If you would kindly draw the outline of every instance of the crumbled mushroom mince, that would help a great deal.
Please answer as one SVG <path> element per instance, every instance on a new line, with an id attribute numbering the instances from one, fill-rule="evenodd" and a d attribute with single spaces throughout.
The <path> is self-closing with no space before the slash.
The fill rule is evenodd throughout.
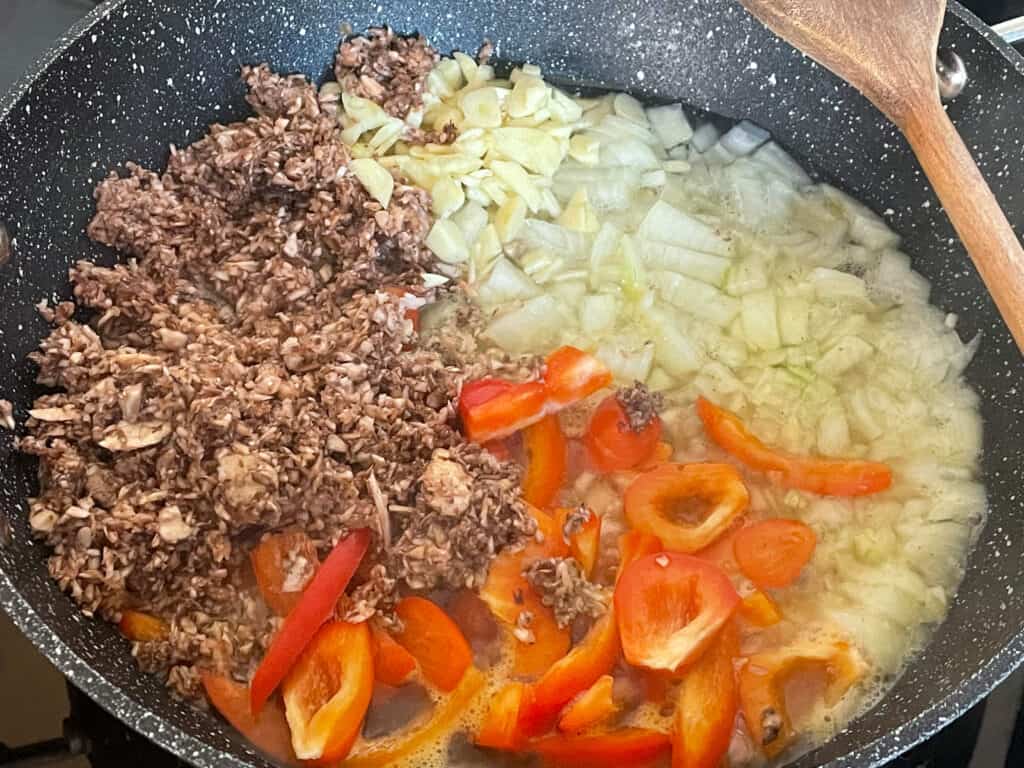
<path id="1" fill-rule="evenodd" d="M 643 383 L 636 381 L 632 386 L 620 389 L 616 393 L 616 397 L 627 416 L 629 429 L 635 432 L 643 431 L 655 418 L 665 402 L 661 393 L 652 393 Z"/>
<path id="2" fill-rule="evenodd" d="M 125 176 L 110 175 L 96 190 L 97 212 L 87 231 L 93 239 L 128 254 L 127 262 L 108 268 L 81 261 L 70 271 L 76 300 L 96 313 L 88 325 L 70 320 L 70 309 L 57 308 L 59 323 L 32 358 L 39 366 L 38 382 L 61 391 L 38 398 L 19 446 L 40 459 L 40 495 L 31 501 L 29 519 L 36 534 L 52 548 L 49 571 L 87 614 L 115 620 L 128 608 L 154 613 L 171 626 L 168 640 L 135 643 L 133 651 L 143 669 L 163 675 L 174 691 L 190 699 L 200 696 L 200 668 L 248 679 L 280 624 L 252 588 L 247 556 L 265 531 L 298 530 L 310 536 L 322 557 L 350 529 L 369 526 L 377 536 L 340 613 L 353 621 L 391 612 L 399 589 L 478 586 L 495 554 L 534 535 L 535 527 L 518 494 L 519 470 L 461 439 L 452 403 L 465 377 L 487 366 L 477 360 L 463 368 L 416 334 L 397 298 L 377 288 L 400 286 L 417 290 L 435 258 L 422 244 L 431 224 L 428 195 L 397 180 L 389 207 L 383 209 L 345 169 L 349 157 L 334 116 L 322 108 L 315 89 L 300 76 L 281 77 L 262 66 L 242 69 L 256 115 L 240 123 L 217 125 L 189 148 L 172 148 L 166 171 L 160 174 L 129 164 Z M 338 56 L 339 76 L 355 79 L 396 114 L 419 103 L 419 82 L 437 55 L 419 39 L 403 41 L 388 31 L 346 42 Z"/>
<path id="3" fill-rule="evenodd" d="M 421 106 L 425 80 L 439 57 L 421 36 L 408 38 L 397 35 L 388 27 L 370 29 L 366 35 L 352 38 L 342 43 L 337 54 L 334 67 L 335 75 L 343 90 L 376 102 L 389 114 L 404 119 L 410 111 Z"/>
<path id="4" fill-rule="evenodd" d="M 577 617 L 584 616 L 596 618 L 604 614 L 607 608 L 608 596 L 602 588 L 590 582 L 585 576 L 578 562 L 572 558 L 547 558 L 534 561 L 524 570 L 523 575 L 541 597 L 542 603 L 552 608 L 559 627 L 569 627 Z"/>
<path id="5" fill-rule="evenodd" d="M 14 430 L 15 426 L 13 415 L 13 404 L 8 400 L 4 399 L 0 399 L 0 426 L 12 431 Z"/>

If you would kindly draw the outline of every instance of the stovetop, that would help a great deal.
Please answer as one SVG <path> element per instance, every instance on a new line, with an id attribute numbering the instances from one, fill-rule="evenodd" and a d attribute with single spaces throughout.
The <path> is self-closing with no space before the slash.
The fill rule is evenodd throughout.
<path id="1" fill-rule="evenodd" d="M 56 673 L 31 650 L 9 652 L 9 642 L 0 649 L 0 691 L 47 678 L 53 691 L 51 705 L 39 708 L 48 722 L 36 724 L 29 735 L 23 719 L 4 715 L 5 698 L 0 694 L 0 768 L 52 765 L 90 765 L 96 768 L 117 768 L 144 765 L 148 768 L 177 768 L 186 764 L 139 736 L 90 700 L 86 695 L 68 685 L 66 702 L 60 701 L 62 688 L 51 684 Z M 1024 674 L 1020 671 L 989 697 L 933 738 L 889 764 L 888 768 L 1024 768 L 1024 709 L 1020 705 Z M 0 92 L 7 88 L 58 35 L 95 5 L 94 0 L 0 0 Z M 990 24 L 1024 13 L 1024 0 L 961 0 Z M 19 653 L 28 654 L 23 667 L 12 684 L 10 671 L 20 665 Z M 18 693 L 12 694 L 5 706 L 18 708 Z M 32 686 L 35 696 L 45 695 L 46 685 Z M 40 732 L 50 737 L 38 739 Z M 68 712 L 62 723 L 62 711 Z"/>

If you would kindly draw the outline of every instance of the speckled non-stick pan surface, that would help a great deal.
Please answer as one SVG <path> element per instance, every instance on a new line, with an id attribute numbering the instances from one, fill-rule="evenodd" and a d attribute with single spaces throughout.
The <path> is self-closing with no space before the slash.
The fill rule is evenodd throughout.
<path id="1" fill-rule="evenodd" d="M 440 48 L 474 50 L 488 36 L 504 60 L 528 60 L 578 83 L 626 88 L 645 98 L 678 99 L 732 117 L 748 116 L 773 131 L 804 163 L 875 207 L 903 237 L 917 268 L 934 282 L 933 301 L 959 316 L 963 336 L 983 332 L 982 348 L 966 374 L 982 396 L 986 430 L 984 467 L 992 511 L 953 609 L 931 644 L 881 705 L 796 765 L 862 768 L 878 764 L 920 741 L 963 712 L 1009 673 L 1024 652 L 1024 440 L 1022 359 L 903 140 L 860 96 L 761 28 L 733 0 L 575 0 L 561 4 L 532 0 L 449 0 L 445 2 L 302 0 L 117 0 L 107 3 L 74 28 L 0 106 L 0 215 L 14 239 L 13 257 L 0 268 L 0 396 L 13 400 L 20 423 L 36 392 L 33 367 L 25 359 L 48 329 L 32 306 L 43 298 L 67 297 L 67 266 L 77 258 L 111 258 L 84 237 L 96 181 L 127 159 L 162 168 L 168 144 L 192 141 L 209 122 L 236 119 L 246 111 L 236 74 L 241 63 L 265 61 L 280 70 L 323 76 L 345 20 L 357 29 L 387 21 L 401 31 L 422 31 Z M 0 550 L 0 601 L 26 634 L 71 680 L 135 729 L 198 766 L 268 765 L 217 720 L 169 698 L 155 681 L 135 671 L 126 644 L 110 626 L 83 618 L 47 576 L 44 551 L 30 540 L 24 507 L 33 487 L 34 465 L 14 452 L 12 434 L 0 431 L 0 520 L 10 532 Z M 962 55 L 972 76 L 967 89 L 948 109 L 1014 224 L 1024 227 L 1024 61 L 966 11 L 952 7 L 942 38 Z"/>

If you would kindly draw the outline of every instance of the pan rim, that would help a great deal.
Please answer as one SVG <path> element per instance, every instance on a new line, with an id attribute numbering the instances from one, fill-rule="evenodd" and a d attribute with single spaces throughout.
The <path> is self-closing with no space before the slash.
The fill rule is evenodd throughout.
<path id="1" fill-rule="evenodd" d="M 131 729 L 182 759 L 195 765 L 240 768 L 272 765 L 247 746 L 252 757 L 244 760 L 198 739 L 155 713 L 153 709 L 110 682 L 77 654 L 43 619 L 37 610 L 21 593 L 9 574 L 0 569 L 0 605 L 19 629 L 69 681 Z M 795 763 L 800 766 L 818 765 L 822 768 L 877 768 L 932 736 L 962 715 L 990 692 L 1024 662 L 1024 632 L 1017 631 L 1001 649 L 961 682 L 951 693 L 907 722 L 847 754 L 823 763 L 814 763 L 814 757 L 824 746 L 805 755 Z M 40 76 L 97 23 L 132 0 L 105 0 L 68 29 L 49 49 L 36 59 L 0 100 L 0 123 L 4 120 L 31 89 Z M 1019 73 L 1024 75 L 1024 57 L 976 16 L 954 0 L 948 0 L 947 10 L 984 38 Z"/>

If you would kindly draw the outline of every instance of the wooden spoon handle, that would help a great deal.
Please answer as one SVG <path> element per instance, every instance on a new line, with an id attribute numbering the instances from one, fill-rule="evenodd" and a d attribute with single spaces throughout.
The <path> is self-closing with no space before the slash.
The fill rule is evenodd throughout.
<path id="1" fill-rule="evenodd" d="M 899 122 L 918 159 L 1020 349 L 1024 352 L 1024 250 L 966 146 L 936 97 L 924 100 L 909 111 Z"/>

